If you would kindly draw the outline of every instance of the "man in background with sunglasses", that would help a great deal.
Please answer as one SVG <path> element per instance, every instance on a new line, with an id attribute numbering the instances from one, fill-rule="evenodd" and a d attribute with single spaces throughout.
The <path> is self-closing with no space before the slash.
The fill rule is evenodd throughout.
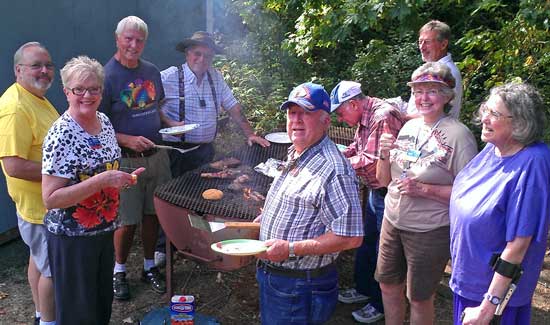
<path id="1" fill-rule="evenodd" d="M 28 271 L 28 279 L 31 289 L 36 311 L 35 316 L 35 324 L 55 325 L 55 312 L 54 293 L 46 241 L 46 229 L 43 224 L 43 218 L 46 212 L 42 199 L 41 182 L 42 143 L 49 129 L 59 114 L 45 96 L 53 81 L 55 68 L 47 49 L 38 42 L 29 42 L 24 44 L 15 52 L 14 61 L 15 83 L 7 89 L 0 99 L 0 158 L 9 193 L 16 206 L 19 231 L 24 242 L 29 246 L 30 252 Z"/>

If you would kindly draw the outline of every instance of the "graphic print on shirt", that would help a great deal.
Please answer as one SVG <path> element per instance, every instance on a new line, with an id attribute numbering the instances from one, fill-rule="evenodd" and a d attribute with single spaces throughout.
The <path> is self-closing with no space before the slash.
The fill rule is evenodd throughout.
<path id="1" fill-rule="evenodd" d="M 446 165 L 453 152 L 453 148 L 446 144 L 446 137 L 440 129 L 434 129 L 427 140 L 425 136 L 419 138 L 409 135 L 400 136 L 395 143 L 397 147 L 395 151 L 395 160 L 400 166 L 404 166 L 408 160 L 406 159 L 407 153 L 412 150 L 420 150 L 420 155 L 415 164 L 419 166 L 425 167 L 436 164 Z"/>
<path id="2" fill-rule="evenodd" d="M 117 215 L 119 203 L 119 190 L 111 187 L 112 188 L 104 188 L 78 203 L 73 209 L 68 209 L 73 211 L 71 215 L 79 225 L 86 229 L 90 229 L 101 225 L 104 223 L 109 224 L 115 220 Z M 108 163 L 94 170 L 95 171 L 80 173 L 78 176 L 81 182 L 106 170 L 118 170 L 120 162 L 116 161 L 112 164 Z"/>
<path id="3" fill-rule="evenodd" d="M 150 80 L 135 79 L 137 80 L 128 83 L 125 87 L 120 93 L 120 100 L 125 103 L 128 108 L 135 110 L 139 110 L 144 109 L 154 104 L 155 104 L 156 95 L 156 91 L 154 83 Z"/>

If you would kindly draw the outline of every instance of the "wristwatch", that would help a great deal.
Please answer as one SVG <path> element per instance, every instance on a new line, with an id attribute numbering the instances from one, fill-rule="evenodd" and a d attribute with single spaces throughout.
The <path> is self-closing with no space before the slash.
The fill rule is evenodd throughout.
<path id="1" fill-rule="evenodd" d="M 294 246 L 294 242 L 289 242 L 289 259 L 295 259 L 298 257 L 295 255 Z"/>
<path id="2" fill-rule="evenodd" d="M 484 294 L 484 298 L 490 302 L 491 304 L 495 305 L 499 305 L 501 303 L 502 299 L 502 298 L 492 295 L 488 292 Z"/>

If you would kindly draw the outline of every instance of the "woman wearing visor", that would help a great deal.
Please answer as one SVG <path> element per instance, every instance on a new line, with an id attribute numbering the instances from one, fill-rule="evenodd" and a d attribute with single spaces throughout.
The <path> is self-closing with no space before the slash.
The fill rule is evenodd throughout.
<path id="1" fill-rule="evenodd" d="M 407 122 L 400 131 L 397 138 L 389 134 L 382 135 L 380 141 L 381 157 L 377 164 L 377 178 L 382 185 L 387 185 L 388 192 L 385 198 L 385 208 L 380 237 L 379 253 L 375 278 L 380 284 L 385 311 L 386 324 L 403 324 L 406 310 L 405 298 L 409 300 L 411 308 L 410 319 L 411 324 L 434 324 L 434 300 L 435 292 L 449 258 L 449 199 L 454 178 L 478 151 L 475 139 L 467 127 L 446 113 L 454 96 L 455 81 L 448 67 L 441 63 L 429 62 L 415 70 L 408 84 L 412 89 L 420 116 Z"/>

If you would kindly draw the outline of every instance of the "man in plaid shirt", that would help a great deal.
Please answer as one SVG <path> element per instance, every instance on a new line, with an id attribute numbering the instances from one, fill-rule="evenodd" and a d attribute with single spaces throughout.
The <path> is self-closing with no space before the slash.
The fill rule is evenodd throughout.
<path id="1" fill-rule="evenodd" d="M 353 143 L 346 148 L 343 153 L 349 160 L 361 181 L 369 190 L 368 195 L 363 201 L 363 209 L 365 218 L 364 229 L 365 236 L 362 245 L 357 249 L 354 269 L 356 288 L 342 290 L 339 294 L 339 301 L 346 303 L 370 302 L 365 306 L 351 314 L 358 322 L 371 323 L 383 318 L 384 312 L 380 288 L 374 277 L 376 266 L 378 241 L 384 210 L 384 198 L 387 190 L 376 180 L 376 169 L 377 161 L 380 157 L 378 148 L 380 136 L 384 133 L 390 133 L 396 137 L 404 122 L 400 112 L 399 108 L 379 98 L 365 96 L 362 92 L 360 83 L 350 81 L 342 81 L 331 91 L 331 111 L 335 112 L 340 122 L 344 122 L 350 126 L 358 126 Z"/>
<path id="2" fill-rule="evenodd" d="M 287 131 L 293 144 L 289 149 L 287 163 L 280 176 L 276 177 L 268 193 L 261 217 L 260 240 L 264 240 L 268 250 L 260 255 L 256 274 L 260 291 L 260 307 L 262 324 L 302 323 L 317 324 L 328 321 L 337 303 L 338 285 L 335 261 L 340 251 L 357 247 L 361 243 L 363 232 L 357 178 L 349 162 L 338 150 L 336 146 L 326 135 L 330 124 L 330 111 L 329 96 L 321 85 L 306 83 L 295 88 L 280 108 L 287 111 Z"/>

